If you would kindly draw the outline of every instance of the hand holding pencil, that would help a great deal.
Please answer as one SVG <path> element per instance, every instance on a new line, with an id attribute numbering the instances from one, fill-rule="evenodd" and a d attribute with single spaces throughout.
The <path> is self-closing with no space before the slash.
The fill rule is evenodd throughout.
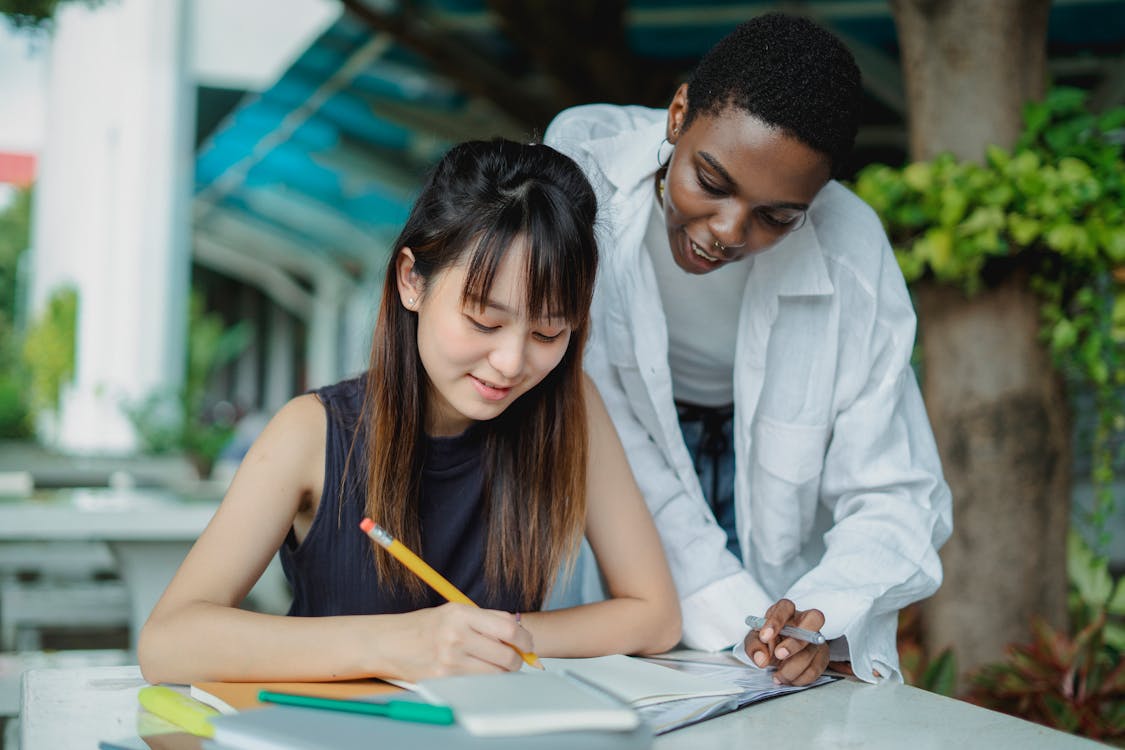
<path id="1" fill-rule="evenodd" d="M 359 524 L 363 531 L 428 585 L 453 604 L 466 605 L 475 609 L 479 609 L 476 604 L 417 555 L 370 519 L 366 518 Z M 518 614 L 510 623 L 514 624 L 515 628 L 502 628 L 508 632 L 500 634 L 494 632 L 494 623 L 483 619 L 479 615 L 473 615 L 480 620 L 476 629 L 485 636 L 491 636 L 516 653 L 527 664 L 539 669 L 544 669 L 530 646 L 530 634 L 520 626 Z M 434 609 L 435 612 L 446 609 L 447 605 Z M 495 664 L 499 661 L 484 660 Z M 482 615 L 490 611 L 482 610 Z"/>

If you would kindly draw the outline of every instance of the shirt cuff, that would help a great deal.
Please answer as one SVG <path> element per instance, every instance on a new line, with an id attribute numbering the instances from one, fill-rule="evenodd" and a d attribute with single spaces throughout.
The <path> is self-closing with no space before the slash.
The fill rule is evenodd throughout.
<path id="1" fill-rule="evenodd" d="M 774 602 L 753 580 L 743 569 L 735 574 L 713 582 L 682 600 L 683 642 L 690 648 L 708 651 L 717 651 L 725 649 L 743 640 L 748 631 L 744 621 L 747 615 L 764 613 Z"/>
<path id="2" fill-rule="evenodd" d="M 731 649 L 732 654 L 738 661 L 751 668 L 760 671 L 765 671 L 754 663 L 747 654 L 745 648 L 745 636 L 735 643 Z M 747 630 L 747 635 L 750 633 Z"/>

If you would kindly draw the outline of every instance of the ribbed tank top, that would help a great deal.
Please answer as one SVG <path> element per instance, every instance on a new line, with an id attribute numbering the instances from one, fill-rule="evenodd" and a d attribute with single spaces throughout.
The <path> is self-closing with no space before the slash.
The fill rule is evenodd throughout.
<path id="1" fill-rule="evenodd" d="M 424 600 L 413 600 L 379 582 L 374 567 L 372 543 L 358 526 L 364 515 L 368 450 L 365 430 L 360 429 L 364 382 L 362 377 L 315 390 L 327 413 L 325 477 L 320 503 L 305 539 L 298 546 L 292 528 L 280 550 L 281 564 L 294 593 L 290 616 L 324 616 L 401 613 L 442 604 L 446 600 L 427 587 Z M 481 607 L 514 612 L 520 609 L 519 580 L 505 581 L 496 596 L 488 594 L 483 572 L 487 530 L 482 497 L 483 476 L 482 431 L 475 425 L 459 436 L 427 439 L 421 487 L 422 550 L 413 550 Z M 356 441 L 342 494 L 341 481 L 353 435 Z"/>

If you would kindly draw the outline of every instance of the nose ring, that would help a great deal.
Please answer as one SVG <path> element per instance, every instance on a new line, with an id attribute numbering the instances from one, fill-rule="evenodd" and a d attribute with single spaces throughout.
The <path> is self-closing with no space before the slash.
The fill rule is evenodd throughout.
<path id="1" fill-rule="evenodd" d="M 713 240 L 713 248 L 720 253 L 724 253 L 727 247 L 725 246 L 717 240 Z"/>

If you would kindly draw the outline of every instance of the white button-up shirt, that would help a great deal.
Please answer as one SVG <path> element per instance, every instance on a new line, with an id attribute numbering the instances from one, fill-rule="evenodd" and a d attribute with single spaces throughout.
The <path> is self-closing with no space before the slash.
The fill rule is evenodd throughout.
<path id="1" fill-rule="evenodd" d="M 863 679 L 874 680 L 873 673 L 900 679 L 895 641 L 898 609 L 935 592 L 943 577 L 937 550 L 951 533 L 951 500 L 910 360 L 917 323 L 911 301 L 880 221 L 870 208 L 838 182 L 829 182 L 812 201 L 805 224 L 755 259 L 740 307 L 734 374 L 735 416 L 734 426 L 736 527 L 743 563 L 725 549 L 725 535 L 708 508 L 679 427 L 668 364 L 667 328 L 651 259 L 642 249 L 667 111 L 591 104 L 561 112 L 548 129 L 544 141 L 576 159 L 599 192 L 601 260 L 585 367 L 601 391 L 657 526 L 681 597 L 686 645 L 716 651 L 746 636 L 745 615 L 761 614 L 781 596 L 824 613 L 827 639 L 846 637 L 853 669 Z M 699 312 L 705 319 L 708 300 L 700 299 Z"/>

